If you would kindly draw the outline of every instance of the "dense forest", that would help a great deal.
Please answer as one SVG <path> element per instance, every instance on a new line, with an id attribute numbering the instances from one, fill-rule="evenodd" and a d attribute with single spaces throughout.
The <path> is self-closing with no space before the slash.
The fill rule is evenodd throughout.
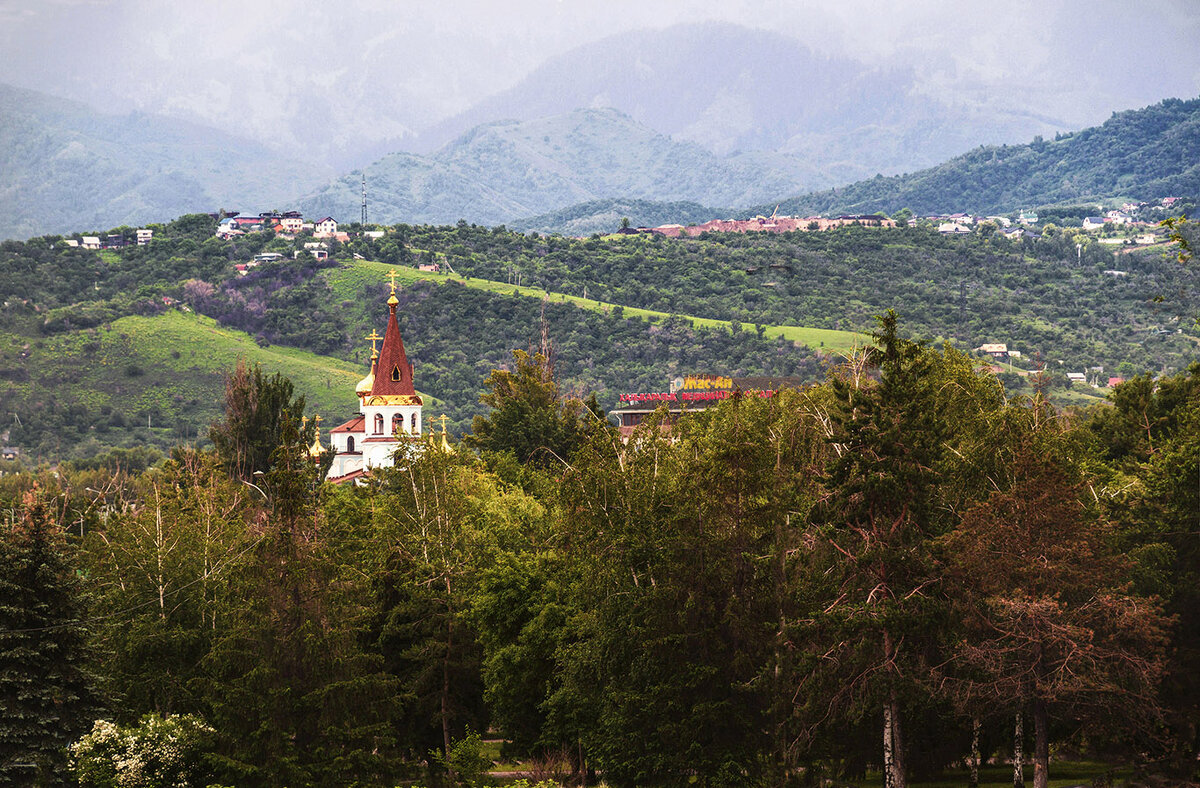
<path id="1" fill-rule="evenodd" d="M 997 785 L 1023 777 L 1039 788 L 1070 773 L 1101 784 L 1194 784 L 1198 709 L 1197 441 L 1200 365 L 1167 378 L 1137 377 L 1116 389 L 1112 406 L 1058 413 L 1039 396 L 1006 398 L 998 380 L 961 352 L 908 341 L 891 313 L 881 319 L 875 347 L 837 368 L 827 381 L 767 398 L 739 396 L 678 421 L 669 435 L 649 421 L 625 445 L 593 408 L 556 383 L 544 357 L 523 355 L 487 379 L 486 407 L 461 441 L 438 438 L 401 453 L 363 487 L 322 485 L 305 403 L 286 379 L 242 367 L 228 379 L 223 416 L 211 427 L 212 450 L 178 448 L 164 464 L 145 470 L 65 464 L 55 474 L 22 472 L 0 476 L 0 779 L 5 784 L 300 786 L 484 785 L 497 759 L 533 780 L 617 786 L 903 785 L 933 779 Z M 482 737 L 503 738 L 500 754 Z"/>

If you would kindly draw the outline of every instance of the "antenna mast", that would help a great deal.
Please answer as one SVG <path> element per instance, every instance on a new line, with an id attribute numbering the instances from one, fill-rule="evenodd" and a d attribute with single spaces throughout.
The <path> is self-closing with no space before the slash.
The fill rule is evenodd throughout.
<path id="1" fill-rule="evenodd" d="M 367 222 L 367 204 L 366 197 L 365 174 L 365 170 L 362 175 L 362 191 L 361 214 L 361 224 L 365 230 Z"/>

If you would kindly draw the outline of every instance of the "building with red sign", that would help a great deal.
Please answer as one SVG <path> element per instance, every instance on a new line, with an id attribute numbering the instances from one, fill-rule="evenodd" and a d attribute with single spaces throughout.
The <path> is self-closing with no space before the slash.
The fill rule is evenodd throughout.
<path id="1" fill-rule="evenodd" d="M 784 388 L 796 389 L 804 385 L 800 378 L 753 377 L 737 378 L 708 375 L 690 375 L 672 381 L 668 392 L 629 393 L 620 395 L 621 406 L 610 413 L 617 418 L 619 431 L 623 440 L 627 440 L 636 428 L 651 415 L 665 406 L 667 413 L 666 430 L 686 413 L 703 410 L 740 392 L 744 395 L 767 397 Z"/>

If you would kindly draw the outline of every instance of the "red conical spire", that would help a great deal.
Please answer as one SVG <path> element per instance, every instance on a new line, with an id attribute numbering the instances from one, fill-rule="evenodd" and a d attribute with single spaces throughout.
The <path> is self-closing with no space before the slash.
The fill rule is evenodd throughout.
<path id="1" fill-rule="evenodd" d="M 397 321 L 396 312 L 398 301 L 395 296 L 394 273 L 393 271 L 392 291 L 388 300 L 389 312 L 388 321 L 375 371 L 374 381 L 370 395 L 416 395 L 412 375 L 413 369 L 407 358 Z"/>

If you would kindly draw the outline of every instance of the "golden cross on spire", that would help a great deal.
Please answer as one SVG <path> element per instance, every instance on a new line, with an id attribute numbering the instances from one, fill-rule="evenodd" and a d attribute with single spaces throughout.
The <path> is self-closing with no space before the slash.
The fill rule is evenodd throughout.
<path id="1" fill-rule="evenodd" d="M 307 416 L 302 416 L 302 430 L 305 429 L 307 424 L 308 418 Z"/>
<path id="2" fill-rule="evenodd" d="M 366 336 L 365 339 L 372 341 L 372 359 L 377 358 L 378 355 L 375 343 L 383 338 L 378 335 L 377 331 L 373 329 L 370 335 Z"/>
<path id="3" fill-rule="evenodd" d="M 395 282 L 397 275 L 395 269 L 391 269 L 387 275 L 387 276 L 391 281 L 391 295 L 395 295 Z"/>
<path id="4" fill-rule="evenodd" d="M 444 413 L 438 418 L 433 420 L 440 423 L 442 430 L 442 434 L 445 435 L 446 433 L 446 421 L 448 421 L 448 417 Z"/>
<path id="5" fill-rule="evenodd" d="M 321 420 L 322 422 L 322 418 L 319 414 L 315 415 L 313 420 L 316 426 L 319 433 L 319 427 Z"/>

